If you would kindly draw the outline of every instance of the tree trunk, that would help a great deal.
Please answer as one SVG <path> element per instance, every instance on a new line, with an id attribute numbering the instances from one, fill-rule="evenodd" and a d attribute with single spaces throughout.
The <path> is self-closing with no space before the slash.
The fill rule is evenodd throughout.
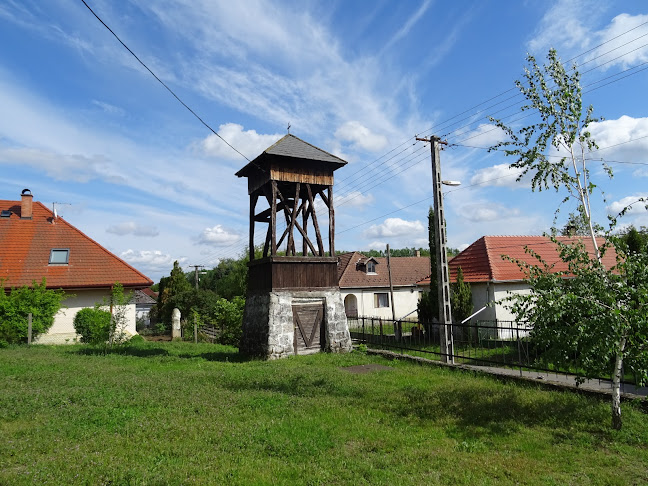
<path id="1" fill-rule="evenodd" d="M 622 338 L 616 355 L 615 360 L 612 384 L 612 427 L 617 430 L 622 429 L 621 406 L 620 386 L 621 380 L 621 376 L 623 361 L 623 352 L 625 347 L 626 341 L 625 337 Z"/>

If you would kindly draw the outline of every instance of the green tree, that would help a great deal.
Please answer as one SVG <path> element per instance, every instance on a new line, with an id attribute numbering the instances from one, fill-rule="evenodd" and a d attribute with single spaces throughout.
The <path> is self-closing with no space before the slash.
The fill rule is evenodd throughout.
<path id="1" fill-rule="evenodd" d="M 109 307 L 111 312 L 111 319 L 108 343 L 111 348 L 114 345 L 119 345 L 124 343 L 130 338 L 126 331 L 128 324 L 128 306 L 132 300 L 133 294 L 124 290 L 123 286 L 118 282 L 113 285 L 111 292 L 110 298 L 103 303 L 104 307 Z"/>
<path id="2" fill-rule="evenodd" d="M 517 130 L 507 126 L 500 120 L 493 120 L 507 135 L 507 140 L 494 146 L 490 150 L 500 150 L 517 159 L 509 166 L 522 170 L 518 181 L 526 174 L 532 175 L 531 188 L 539 191 L 552 188 L 558 191 L 565 190 L 567 194 L 563 202 L 575 197 L 594 249 L 594 258 L 587 252 L 581 241 L 566 245 L 551 237 L 559 249 L 561 259 L 569 265 L 569 273 L 557 273 L 537 255 L 531 252 L 540 264 L 517 263 L 526 272 L 531 291 L 530 295 L 517 295 L 510 298 L 511 308 L 519 320 L 527 320 L 533 324 L 532 337 L 543 352 L 541 358 L 558 366 L 576 366 L 589 378 L 604 372 L 612 375 L 612 427 L 621 428 L 620 388 L 621 372 L 625 362 L 642 380 L 646 380 L 646 339 L 648 335 L 645 306 L 648 298 L 646 284 L 645 255 L 624 252 L 618 240 L 610 236 L 616 219 L 607 233 L 608 241 L 616 247 L 619 258 L 614 269 L 605 268 L 601 262 L 601 255 L 607 248 L 599 249 L 591 213 L 590 196 L 596 186 L 591 182 L 586 164 L 586 153 L 597 147 L 587 127 L 594 121 L 592 105 L 583 111 L 579 73 L 575 66 L 569 73 L 552 48 L 545 66 L 539 66 L 533 56 L 527 56 L 524 81 L 516 81 L 516 85 L 528 102 L 521 110 L 537 112 L 536 122 Z M 559 155 L 552 158 L 552 151 Z M 606 167 L 609 177 L 612 172 Z"/>
<path id="3" fill-rule="evenodd" d="M 521 170 L 518 181 L 527 174 L 532 175 L 531 184 L 532 190 L 542 191 L 552 188 L 557 192 L 564 189 L 567 193 L 563 201 L 575 199 L 599 261 L 600 257 L 594 226 L 591 217 L 590 195 L 596 186 L 591 182 L 585 154 L 598 147 L 592 138 L 588 128 L 591 123 L 597 121 L 592 115 L 593 106 L 583 110 L 582 93 L 579 73 L 575 65 L 570 72 L 564 67 L 555 50 L 551 49 L 547 57 L 548 63 L 540 67 L 532 55 L 527 56 L 528 65 L 524 70 L 524 80 L 514 82 L 527 102 L 520 110 L 537 112 L 539 116 L 534 123 L 516 130 L 498 119 L 490 118 L 508 136 L 506 140 L 495 145 L 489 150 L 502 150 L 506 155 L 518 159 L 509 166 Z M 605 170 L 612 176 L 611 170 L 604 165 Z"/>
<path id="4" fill-rule="evenodd" d="M 451 296 L 452 316 L 454 321 L 458 323 L 462 321 L 471 315 L 473 311 L 472 296 L 470 283 L 464 281 L 464 276 L 461 267 L 458 267 L 456 279 L 455 283 L 451 284 Z"/>
<path id="5" fill-rule="evenodd" d="M 570 213 L 567 221 L 560 231 L 561 236 L 578 236 L 589 235 L 589 226 L 587 220 L 582 211 L 578 211 L 575 213 Z M 596 234 L 598 235 L 602 233 L 604 229 L 603 227 L 593 222 L 593 228 Z"/>
<path id="6" fill-rule="evenodd" d="M 162 277 L 159 283 L 159 290 L 157 306 L 157 313 L 158 319 L 168 327 L 171 322 L 171 315 L 174 308 L 178 307 L 183 316 L 187 316 L 191 306 L 190 294 L 192 293 L 193 288 L 187 279 L 178 262 L 175 260 L 174 265 L 169 277 Z"/>
<path id="7" fill-rule="evenodd" d="M 430 206 L 428 214 L 428 227 L 430 270 L 430 290 L 422 295 L 418 303 L 417 308 L 418 317 L 420 322 L 426 325 L 426 332 L 429 332 L 429 326 L 434 320 L 438 320 L 439 313 L 438 302 L 438 290 L 437 267 L 435 237 L 434 220 L 434 210 Z"/>
<path id="8" fill-rule="evenodd" d="M 561 259 L 568 264 L 569 270 L 564 272 L 554 272 L 551 266 L 531 252 L 540 263 L 531 265 L 521 261 L 516 262 L 526 273 L 532 292 L 527 295 L 510 296 L 510 308 L 520 320 L 526 320 L 533 323 L 532 339 L 541 353 L 539 358 L 546 363 L 560 368 L 582 370 L 584 379 L 612 375 L 613 388 L 612 405 L 612 426 L 621 429 L 620 384 L 623 369 L 633 374 L 644 384 L 648 377 L 648 253 L 618 253 L 616 267 L 607 269 L 597 260 L 591 258 L 582 242 L 569 245 L 553 239 L 558 247 Z"/>
<path id="9" fill-rule="evenodd" d="M 46 288 L 46 282 L 44 278 L 40 284 L 33 282 L 32 287 L 25 286 L 11 289 L 7 292 L 0 290 L 0 342 L 11 343 L 26 343 L 28 339 L 28 314 L 32 313 L 32 334 L 34 338 L 46 332 L 53 324 L 55 315 L 61 307 L 61 303 L 66 296 L 62 290 L 52 290 Z"/>
<path id="10" fill-rule="evenodd" d="M 102 309 L 96 304 L 94 308 L 86 308 L 82 309 L 75 315 L 73 323 L 76 333 L 81 336 L 81 342 L 93 345 L 105 345 L 108 341 L 110 337 L 111 323 L 111 315 L 109 311 Z"/>
<path id="11" fill-rule="evenodd" d="M 621 234 L 619 239 L 621 244 L 626 252 L 637 253 L 644 252 L 648 252 L 648 228 L 642 226 L 638 231 L 632 224 Z"/>

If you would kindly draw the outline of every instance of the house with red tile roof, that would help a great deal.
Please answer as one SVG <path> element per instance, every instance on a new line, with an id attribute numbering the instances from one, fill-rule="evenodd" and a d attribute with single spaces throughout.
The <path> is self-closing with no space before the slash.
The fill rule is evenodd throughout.
<path id="1" fill-rule="evenodd" d="M 508 257 L 536 265 L 538 261 L 524 249 L 531 249 L 558 272 L 567 270 L 568 266 L 560 259 L 558 247 L 549 237 L 541 236 L 483 236 L 448 262 L 451 282 L 455 282 L 458 268 L 462 269 L 465 281 L 470 283 L 474 310 L 477 311 L 485 307 L 474 319 L 484 321 L 513 321 L 516 317 L 502 304 L 502 299 L 513 293 L 529 293 L 529 287 L 524 281 L 525 276 L 516 263 L 504 258 Z M 557 237 L 558 241 L 566 243 L 582 241 L 590 255 L 594 256 L 592 241 L 588 236 Z M 611 247 L 603 257 L 603 263 L 609 268 L 616 264 L 616 254 Z M 431 283 L 428 277 L 418 283 L 423 287 Z M 599 248 L 604 242 L 604 238 L 598 238 Z M 490 303 L 496 303 L 486 307 Z"/>
<path id="2" fill-rule="evenodd" d="M 55 318 L 54 323 L 48 332 L 37 339 L 41 343 L 61 343 L 70 342 L 77 337 L 73 326 L 74 315 L 82 308 L 91 307 L 109 297 L 114 283 L 120 283 L 127 292 L 150 287 L 153 282 L 143 274 L 110 252 L 39 202 L 34 202 L 30 190 L 24 189 L 20 201 L 0 200 L 0 279 L 3 283 L 4 290 L 39 283 L 45 278 L 47 288 L 64 290 L 68 294 Z M 135 334 L 135 302 L 127 310 L 127 333 Z"/>
<path id="3" fill-rule="evenodd" d="M 390 295 L 389 275 L 386 257 L 368 257 L 358 252 L 352 252 L 339 255 L 338 268 L 339 286 L 344 301 L 347 317 L 365 316 L 391 319 L 393 305 L 397 320 L 404 317 L 415 318 L 418 301 L 422 292 L 417 286 L 417 282 L 430 273 L 430 257 L 390 257 L 392 284 L 394 296 L 392 303 Z"/>

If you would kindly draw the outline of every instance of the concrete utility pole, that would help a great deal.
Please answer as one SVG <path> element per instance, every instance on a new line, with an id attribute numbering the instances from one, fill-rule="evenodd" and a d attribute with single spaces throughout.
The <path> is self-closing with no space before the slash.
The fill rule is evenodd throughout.
<path id="1" fill-rule="evenodd" d="M 432 136 L 428 139 L 416 137 L 416 140 L 430 143 L 431 149 L 432 177 L 434 196 L 434 220 L 437 269 L 437 276 L 441 354 L 441 358 L 443 362 L 454 364 L 454 353 L 450 289 L 449 272 L 447 262 L 446 231 L 443 204 L 442 183 L 440 165 L 440 144 L 447 144 L 441 141 L 437 136 Z"/>
<path id="2" fill-rule="evenodd" d="M 195 287 L 197 291 L 199 288 L 199 268 L 204 268 L 204 265 L 190 265 L 190 267 L 193 267 L 195 271 Z"/>

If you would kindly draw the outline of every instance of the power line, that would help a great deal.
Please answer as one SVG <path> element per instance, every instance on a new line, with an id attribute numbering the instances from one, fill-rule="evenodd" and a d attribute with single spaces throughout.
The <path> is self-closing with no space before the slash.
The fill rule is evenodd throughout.
<path id="1" fill-rule="evenodd" d="M 117 40 L 155 79 L 179 102 L 197 119 L 208 129 L 219 138 L 233 150 L 250 162 L 250 159 L 237 149 L 220 135 L 193 110 L 165 83 L 131 50 L 109 26 L 102 20 L 86 2 L 85 0 L 81 0 L 86 7 L 94 16 Z"/>

